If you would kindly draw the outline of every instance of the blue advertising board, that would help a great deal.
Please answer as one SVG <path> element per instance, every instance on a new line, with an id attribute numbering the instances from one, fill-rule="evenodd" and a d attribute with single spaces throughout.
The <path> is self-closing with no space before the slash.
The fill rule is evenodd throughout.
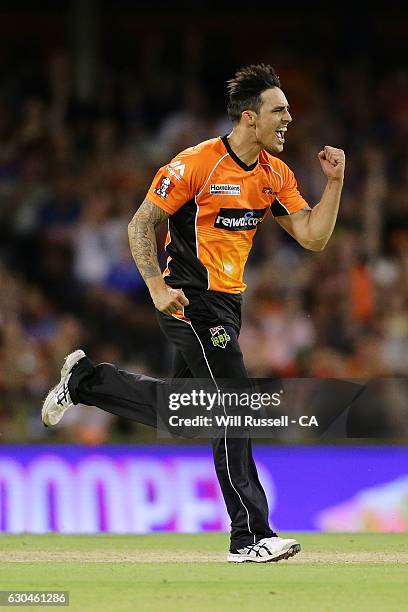
<path id="1" fill-rule="evenodd" d="M 228 531 L 229 521 L 214 470 L 211 451 L 207 446 L 107 446 L 91 448 L 76 446 L 4 446 L 0 447 L 0 532 L 18 533 L 23 532 L 41 533 L 52 531 L 67 533 L 145 533 L 161 530 L 183 532 L 196 532 L 208 530 Z M 276 530 L 369 531 L 406 531 L 408 524 L 408 448 L 391 446 L 311 446 L 255 446 L 254 451 L 260 477 L 269 498 L 271 523 Z"/>

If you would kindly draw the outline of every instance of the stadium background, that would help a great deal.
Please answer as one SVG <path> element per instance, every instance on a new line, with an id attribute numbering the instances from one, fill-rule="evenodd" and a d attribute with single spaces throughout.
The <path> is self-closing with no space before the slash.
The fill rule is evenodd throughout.
<path id="1" fill-rule="evenodd" d="M 325 252 L 317 254 L 303 250 L 269 218 L 258 233 L 248 267 L 241 342 L 249 372 L 258 377 L 280 376 L 378 380 L 363 410 L 360 428 L 364 442 L 388 443 L 372 454 L 372 466 L 390 462 L 390 472 L 360 483 L 336 504 L 366 488 L 396 481 L 394 511 L 406 496 L 406 458 L 388 444 L 403 444 L 408 436 L 408 293 L 408 226 L 407 203 L 408 173 L 408 76 L 404 46 L 407 36 L 406 9 L 388 7 L 366 14 L 342 5 L 313 11 L 299 3 L 271 8 L 269 3 L 195 3 L 194 10 L 181 3 L 156 2 L 154 12 L 147 3 L 78 1 L 40 8 L 27 2 L 0 5 L 0 438 L 2 456 L 14 463 L 28 444 L 40 445 L 61 442 L 84 445 L 103 456 L 105 443 L 156 443 L 156 432 L 85 406 L 69 412 L 60 427 L 49 432 L 40 425 L 39 412 L 43 397 L 58 375 L 63 356 L 80 345 L 97 361 L 110 361 L 130 370 L 166 377 L 171 353 L 159 330 L 149 296 L 131 258 L 127 242 L 126 226 L 143 198 L 157 168 L 182 148 L 230 131 L 225 114 L 225 81 L 242 64 L 263 61 L 275 65 L 291 105 L 293 119 L 283 157 L 296 173 L 302 193 L 311 204 L 317 202 L 324 184 L 316 153 L 326 144 L 343 147 L 347 155 L 346 179 L 337 229 Z M 76 458 L 56 445 L 52 451 L 74 466 Z M 338 465 L 337 449 L 320 447 L 323 456 Z M 170 451 L 170 462 L 184 452 L 195 453 L 185 447 Z M 161 453 L 158 445 L 150 447 L 150 459 Z M 159 441 L 167 449 L 172 441 Z"/>

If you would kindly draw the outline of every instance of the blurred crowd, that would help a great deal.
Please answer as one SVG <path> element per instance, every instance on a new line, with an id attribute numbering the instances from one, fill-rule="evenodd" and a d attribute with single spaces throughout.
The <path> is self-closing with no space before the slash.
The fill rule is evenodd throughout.
<path id="1" fill-rule="evenodd" d="M 150 297 L 132 260 L 127 241 L 127 225 L 143 199 L 157 168 L 183 148 L 230 131 L 223 104 L 223 91 L 213 95 L 211 79 L 182 73 L 181 65 L 166 66 L 165 75 L 150 62 L 150 74 L 107 68 L 100 77 L 96 97 L 86 103 L 75 100 L 73 88 L 73 62 L 68 52 L 57 52 L 46 58 L 25 57 L 15 66 L 2 66 L 0 85 L 0 440 L 65 440 L 95 444 L 105 441 L 151 439 L 155 433 L 87 406 L 70 412 L 53 437 L 41 426 L 39 412 L 44 395 L 57 379 L 63 357 L 74 348 L 83 347 L 94 360 L 112 362 L 132 371 L 167 376 L 172 353 L 158 327 Z M 323 65 L 312 58 L 299 64 L 295 56 L 275 65 L 294 113 L 282 159 L 295 171 L 301 192 L 312 206 L 318 201 L 325 183 L 316 155 L 325 144 L 345 148 L 347 158 L 346 179 L 338 223 L 330 243 L 321 254 L 303 250 L 270 217 L 258 231 L 247 268 L 241 343 L 248 371 L 255 377 L 309 377 L 353 379 L 392 379 L 391 386 L 369 414 L 394 436 L 407 435 L 408 361 L 408 149 L 408 73 L 396 67 L 381 72 L 368 65 Z M 232 63 L 222 77 L 226 80 L 237 66 Z M 162 244 L 166 227 L 159 227 L 158 236 Z"/>

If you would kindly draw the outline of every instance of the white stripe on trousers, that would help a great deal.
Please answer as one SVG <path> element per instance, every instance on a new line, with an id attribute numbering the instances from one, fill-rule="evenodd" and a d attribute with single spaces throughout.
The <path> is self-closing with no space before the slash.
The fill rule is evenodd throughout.
<path id="1" fill-rule="evenodd" d="M 226 458 L 226 463 L 227 471 L 230 483 L 232 487 L 236 493 L 239 499 L 247 514 L 247 520 L 248 530 L 254 537 L 254 543 L 256 543 L 255 535 L 252 531 L 250 527 L 249 513 L 248 509 L 245 505 L 240 494 L 234 485 L 231 476 L 229 467 L 229 463 L 227 441 L 227 425 L 226 423 L 224 433 L 224 442 Z M 216 387 L 220 397 L 221 397 L 219 388 L 213 375 L 211 368 L 207 359 L 203 345 L 198 335 L 191 322 L 188 322 L 197 338 L 200 344 L 206 364 L 210 373 L 212 379 Z M 223 401 L 222 401 L 224 413 L 226 417 L 228 416 L 225 409 L 225 405 Z"/>

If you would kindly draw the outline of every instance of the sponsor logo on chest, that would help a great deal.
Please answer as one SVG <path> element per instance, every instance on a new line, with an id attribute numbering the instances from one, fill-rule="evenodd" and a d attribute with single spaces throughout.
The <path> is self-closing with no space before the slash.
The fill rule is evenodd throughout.
<path id="1" fill-rule="evenodd" d="M 210 184 L 210 195 L 222 195 L 239 196 L 241 193 L 241 188 L 239 184 Z"/>
<path id="2" fill-rule="evenodd" d="M 258 224 L 262 222 L 266 209 L 266 208 L 256 210 L 248 209 L 221 208 L 215 219 L 214 226 L 221 229 L 232 231 L 244 231 L 256 229 Z"/>

